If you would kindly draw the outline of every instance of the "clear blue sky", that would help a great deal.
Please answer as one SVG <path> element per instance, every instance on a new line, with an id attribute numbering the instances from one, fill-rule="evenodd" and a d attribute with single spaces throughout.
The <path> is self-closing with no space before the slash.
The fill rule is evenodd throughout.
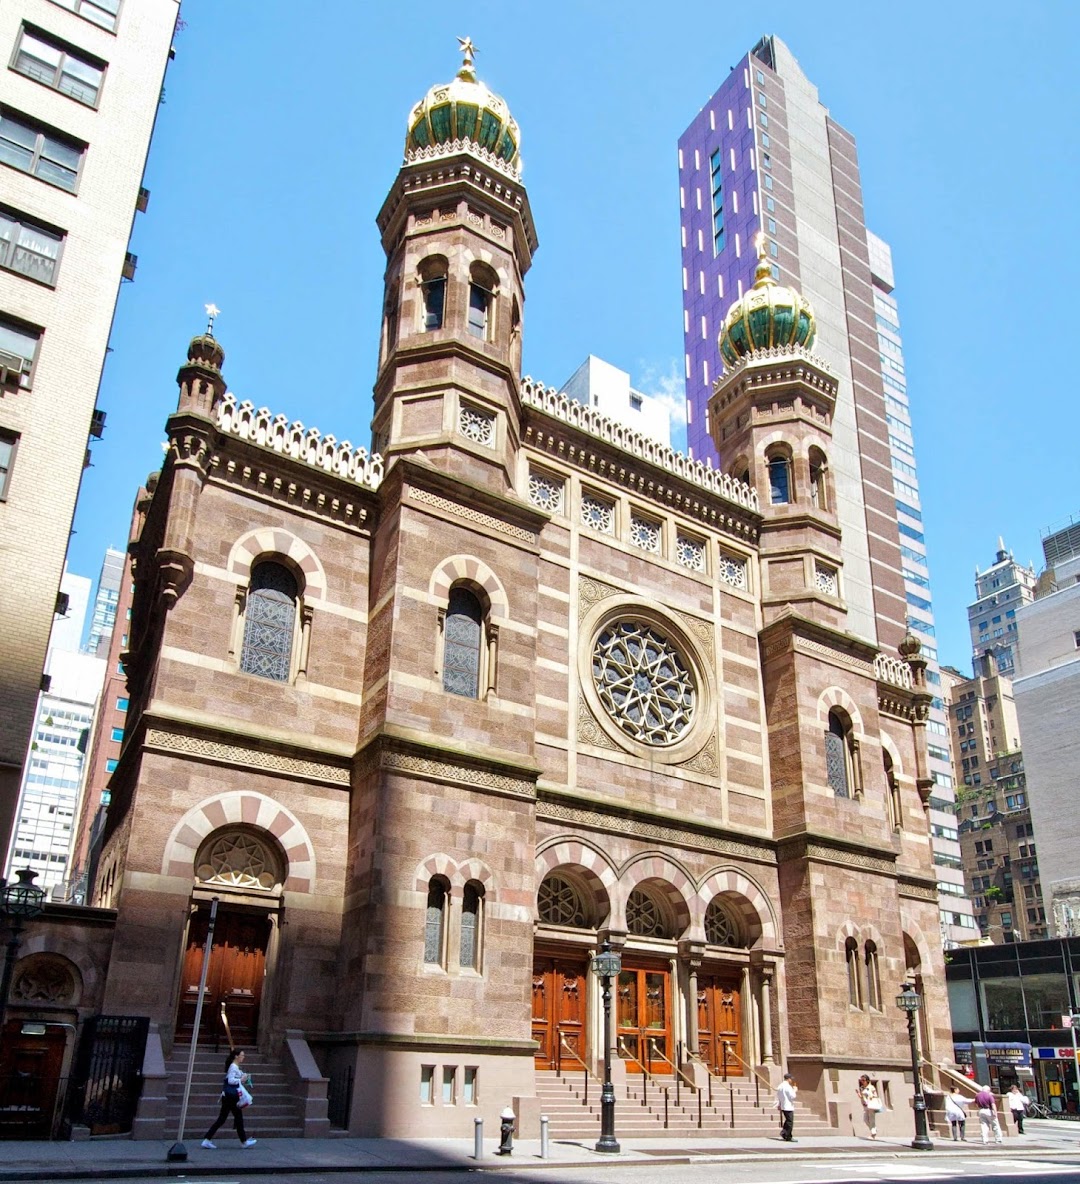
<path id="1" fill-rule="evenodd" d="M 868 225 L 893 247 L 942 661 L 969 666 L 966 614 L 975 566 L 991 563 L 999 533 L 1022 560 L 1040 561 L 1040 533 L 1080 509 L 1080 383 L 1076 378 L 1078 234 L 1077 76 L 1072 51 L 1080 35 L 1080 6 L 1074 2 L 827 3 L 754 6 L 511 0 L 470 5 L 358 3 L 352 0 L 186 0 L 148 169 L 151 205 L 136 224 L 137 280 L 123 287 L 100 399 L 109 423 L 84 482 L 68 566 L 95 578 L 106 545 L 124 546 L 135 488 L 160 462 L 164 420 L 176 403 L 174 376 L 211 300 L 223 310 L 217 325 L 229 387 L 240 397 L 367 446 L 384 265 L 374 218 L 400 163 L 407 113 L 432 83 L 450 79 L 459 64 L 456 36 L 474 37 L 479 75 L 507 99 L 521 127 L 525 176 L 541 244 L 526 284 L 525 371 L 553 385 L 563 382 L 590 351 L 630 371 L 636 386 L 652 393 L 681 389 L 682 341 L 676 140 L 739 57 L 766 31 L 786 40 L 835 118 L 857 137 Z"/>

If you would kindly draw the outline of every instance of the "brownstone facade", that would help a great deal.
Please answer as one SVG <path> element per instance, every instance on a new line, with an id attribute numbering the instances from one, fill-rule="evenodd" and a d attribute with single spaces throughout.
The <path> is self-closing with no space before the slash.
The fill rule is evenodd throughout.
<path id="1" fill-rule="evenodd" d="M 725 1064 L 736 1075 L 794 1073 L 811 1105 L 836 1125 L 850 1114 L 856 1075 L 870 1071 L 892 1103 L 880 1126 L 908 1130 L 905 1025 L 892 999 L 906 978 L 922 991 L 926 1056 L 946 1055 L 949 1033 L 925 800 L 929 797 L 923 724 L 930 698 L 916 647 L 902 658 L 846 631 L 842 565 L 827 464 L 836 381 L 802 345 L 746 358 L 719 382 L 710 417 L 721 454 L 740 457 L 729 473 L 685 459 L 520 376 L 525 276 L 537 244 L 528 199 L 513 162 L 463 140 L 410 151 L 378 219 L 389 263 L 371 454 L 240 403 L 225 391 L 222 347 L 208 334 L 192 341 L 164 464 L 136 505 L 127 735 L 111 798 L 93 903 L 116 914 L 101 1003 L 106 1013 L 149 1016 L 162 1050 L 190 1038 L 208 901 L 220 899 L 209 1012 L 224 1002 L 238 1038 L 272 1053 L 305 1041 L 326 1077 L 355 1082 L 346 1125 L 356 1134 L 469 1134 L 475 1113 L 492 1121 L 511 1099 L 524 1122 L 535 1110 L 537 1076 L 566 1057 L 595 1071 L 603 1053 L 600 995 L 587 961 L 605 937 L 622 953 L 613 1044 L 618 1075 L 681 1075 L 698 1086 Z M 766 467 L 777 445 L 790 460 L 790 499 L 771 505 Z"/>

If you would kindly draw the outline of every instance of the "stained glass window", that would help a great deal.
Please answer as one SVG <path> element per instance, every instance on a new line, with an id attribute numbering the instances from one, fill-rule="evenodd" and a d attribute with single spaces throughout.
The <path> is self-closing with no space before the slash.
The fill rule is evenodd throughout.
<path id="1" fill-rule="evenodd" d="M 462 902 L 460 951 L 460 963 L 462 967 L 479 970 L 479 937 L 482 888 L 470 881 L 465 887 Z"/>
<path id="2" fill-rule="evenodd" d="M 694 719 L 696 698 L 693 680 L 679 651 L 671 641 L 645 624 L 633 621 L 622 621 L 609 626 L 600 633 L 593 648 L 592 669 L 594 683 L 603 707 L 624 732 L 644 744 L 663 745 L 674 743 L 688 731 Z"/>
<path id="3" fill-rule="evenodd" d="M 638 936 L 663 938 L 669 936 L 667 923 L 662 911 L 655 900 L 641 888 L 632 890 L 629 896 L 626 910 L 628 932 Z"/>
<path id="4" fill-rule="evenodd" d="M 714 899 L 707 908 L 705 919 L 705 929 L 706 939 L 709 944 L 731 947 L 743 946 L 739 927 L 725 905 L 718 899 Z"/>
<path id="5" fill-rule="evenodd" d="M 544 923 L 582 928 L 588 928 L 589 924 L 582 898 L 575 885 L 563 877 L 555 874 L 546 877 L 540 887 L 538 895 L 538 912 L 540 921 Z"/>
<path id="6" fill-rule="evenodd" d="M 443 686 L 447 692 L 471 698 L 478 698 L 482 613 L 480 604 L 475 595 L 462 586 L 451 589 L 444 625 Z"/>
<path id="7" fill-rule="evenodd" d="M 432 878 L 429 883 L 426 911 L 424 957 L 424 963 L 441 965 L 443 956 L 444 912 L 445 914 L 446 890 L 444 882 L 437 878 Z"/>
<path id="8" fill-rule="evenodd" d="M 825 735 L 826 767 L 828 783 L 838 797 L 850 797 L 851 791 L 849 775 L 848 746 L 846 731 L 843 722 L 835 711 L 829 713 L 829 728 Z"/>
<path id="9" fill-rule="evenodd" d="M 297 593 L 296 580 L 287 569 L 277 563 L 262 563 L 253 570 L 246 603 L 244 637 L 240 665 L 242 671 L 278 681 L 288 681 L 290 676 Z"/>

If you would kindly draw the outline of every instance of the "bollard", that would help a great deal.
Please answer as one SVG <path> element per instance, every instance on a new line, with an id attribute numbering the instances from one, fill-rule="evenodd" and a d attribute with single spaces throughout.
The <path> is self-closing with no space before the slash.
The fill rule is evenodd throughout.
<path id="1" fill-rule="evenodd" d="M 483 1158 L 483 1119 L 480 1117 L 474 1117 L 474 1159 L 478 1161 Z"/>
<path id="2" fill-rule="evenodd" d="M 515 1119 L 515 1113 L 512 1108 L 508 1106 L 502 1112 L 500 1116 L 500 1144 L 497 1154 L 511 1156 L 513 1148 L 513 1139 Z"/>
<path id="3" fill-rule="evenodd" d="M 540 1159 L 547 1159 L 549 1155 L 549 1116 L 542 1115 L 540 1118 Z"/>

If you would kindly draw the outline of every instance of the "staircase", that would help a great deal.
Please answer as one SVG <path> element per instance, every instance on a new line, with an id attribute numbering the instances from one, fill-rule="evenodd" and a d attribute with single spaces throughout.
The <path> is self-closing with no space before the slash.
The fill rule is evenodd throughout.
<path id="1" fill-rule="evenodd" d="M 753 1083 L 733 1078 L 726 1085 L 717 1078 L 713 1080 L 712 1106 L 705 1091 L 700 1098 L 700 1128 L 699 1124 L 699 1094 L 682 1084 L 677 1105 L 674 1081 L 667 1088 L 667 1124 L 665 1128 L 665 1089 L 654 1082 L 631 1077 L 625 1085 L 616 1086 L 616 1129 L 619 1138 L 745 1138 L 775 1136 L 779 1134 L 779 1119 L 771 1092 L 761 1091 L 760 1105 L 756 1105 Z M 536 1070 L 536 1089 L 542 1111 L 550 1120 L 550 1137 L 563 1140 L 594 1140 L 600 1135 L 600 1080 L 592 1076 L 588 1083 L 588 1105 L 584 1101 L 584 1073 L 565 1071 L 560 1079 L 553 1070 Z M 804 1103 L 796 1101 L 795 1136 L 834 1134 L 833 1128 Z"/>
<path id="2" fill-rule="evenodd" d="M 294 1088 L 281 1064 L 253 1050 L 245 1050 L 244 1071 L 252 1076 L 253 1106 L 244 1110 L 244 1120 L 248 1135 L 258 1137 L 303 1137 L 303 1127 Z M 196 1054 L 184 1136 L 187 1141 L 200 1140 L 218 1115 L 222 1082 L 225 1075 L 226 1052 L 199 1049 Z M 177 1044 L 166 1061 L 166 1130 L 171 1134 L 177 1130 L 190 1051 L 189 1045 Z M 214 1139 L 236 1138 L 230 1116 Z"/>

